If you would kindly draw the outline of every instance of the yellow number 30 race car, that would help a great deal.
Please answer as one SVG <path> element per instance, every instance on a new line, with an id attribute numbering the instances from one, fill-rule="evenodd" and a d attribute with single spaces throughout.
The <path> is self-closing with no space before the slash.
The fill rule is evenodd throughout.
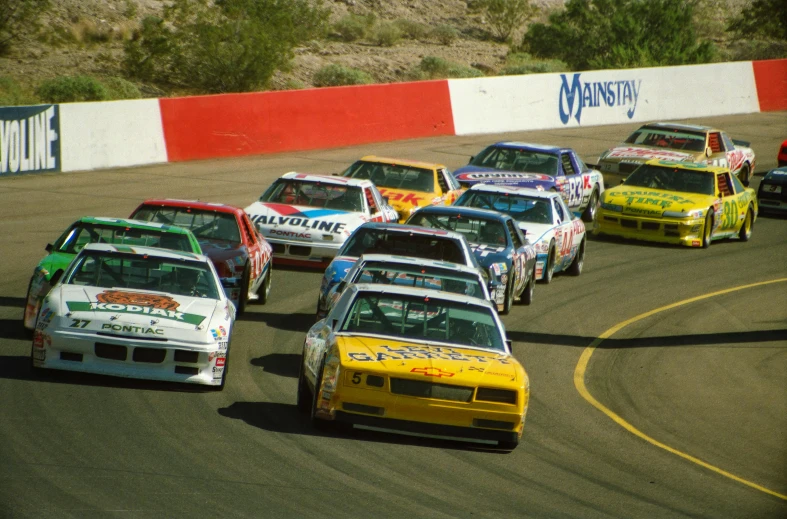
<path id="1" fill-rule="evenodd" d="M 650 160 L 627 177 L 622 185 L 607 190 L 603 193 L 602 202 L 595 234 L 614 235 L 628 238 L 698 247 L 708 247 L 713 240 L 738 236 L 744 242 L 750 238 L 753 224 L 758 214 L 758 205 L 754 190 L 746 187 L 726 168 L 708 166 L 694 163 Z"/>

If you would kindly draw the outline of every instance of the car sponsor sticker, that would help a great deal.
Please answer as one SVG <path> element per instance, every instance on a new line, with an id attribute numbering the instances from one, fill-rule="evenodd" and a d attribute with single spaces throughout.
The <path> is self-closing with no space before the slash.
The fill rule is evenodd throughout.
<path id="1" fill-rule="evenodd" d="M 163 295 L 110 290 L 97 294 L 97 302 L 67 301 L 68 310 L 76 312 L 83 311 L 126 313 L 144 314 L 187 323 L 197 325 L 205 321 L 205 316 L 175 311 L 179 308 L 179 303 L 169 296 Z"/>

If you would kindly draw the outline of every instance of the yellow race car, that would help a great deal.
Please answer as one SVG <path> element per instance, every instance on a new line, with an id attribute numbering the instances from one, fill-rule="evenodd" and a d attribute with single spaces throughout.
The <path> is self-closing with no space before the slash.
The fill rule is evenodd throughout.
<path id="1" fill-rule="evenodd" d="M 696 163 L 650 160 L 630 174 L 623 184 L 607 190 L 603 193 L 597 226 L 593 234 L 614 235 L 628 238 L 706 248 L 714 240 L 737 236 L 743 241 L 747 241 L 751 236 L 753 224 L 758 214 L 758 205 L 754 190 L 743 186 L 739 179 L 731 174 L 728 168 L 708 166 Z"/>
<path id="2" fill-rule="evenodd" d="M 404 223 L 417 208 L 430 205 L 450 205 L 462 194 L 463 190 L 453 175 L 444 165 L 422 162 L 371 156 L 365 156 L 352 165 L 340 175 L 347 177 L 372 180 L 380 192 L 399 213 L 399 223 Z"/>
<path id="3" fill-rule="evenodd" d="M 326 317 L 313 325 L 306 336 L 300 368 L 297 398 L 299 411 L 310 414 L 313 425 L 318 429 L 338 422 L 356 427 L 419 436 L 496 444 L 506 451 L 515 448 L 522 434 L 529 398 L 529 379 L 523 367 L 511 353 L 511 347 L 495 308 L 489 301 L 466 295 L 391 284 L 349 284 Z"/>

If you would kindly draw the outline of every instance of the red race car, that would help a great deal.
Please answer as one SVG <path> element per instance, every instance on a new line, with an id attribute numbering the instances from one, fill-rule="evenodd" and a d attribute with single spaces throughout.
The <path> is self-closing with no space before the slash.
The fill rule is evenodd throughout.
<path id="1" fill-rule="evenodd" d="M 204 254 L 210 258 L 220 278 L 227 296 L 235 304 L 238 315 L 244 312 L 248 301 L 257 300 L 265 304 L 270 294 L 272 270 L 272 250 L 270 245 L 256 229 L 242 209 L 231 205 L 195 201 L 164 199 L 149 199 L 144 202 L 132 213 L 131 218 L 168 224 L 191 230 L 199 242 Z"/>

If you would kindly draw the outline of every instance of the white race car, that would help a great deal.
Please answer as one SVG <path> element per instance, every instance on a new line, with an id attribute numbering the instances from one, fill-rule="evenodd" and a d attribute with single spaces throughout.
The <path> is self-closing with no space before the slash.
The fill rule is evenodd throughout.
<path id="1" fill-rule="evenodd" d="M 573 275 L 580 275 L 583 267 L 586 242 L 586 230 L 584 222 L 570 211 L 559 193 L 528 188 L 477 184 L 463 194 L 453 205 L 491 209 L 508 214 L 513 217 L 529 242 L 533 244 L 536 250 L 536 279 L 549 283 L 555 272 L 566 271 Z"/>
<path id="2" fill-rule="evenodd" d="M 209 385 L 221 390 L 224 386 L 236 307 L 227 298 L 212 263 L 203 255 L 152 248 L 89 243 L 76 257 L 45 299 L 38 314 L 31 352 L 33 370 L 53 369 L 86 372 L 115 376 Z"/>
<path id="3" fill-rule="evenodd" d="M 396 222 L 399 216 L 370 180 L 290 172 L 277 179 L 263 194 L 258 201 L 244 209 L 259 230 L 272 246 L 274 260 L 279 263 L 307 266 L 327 266 L 354 230 L 365 222 Z"/>

